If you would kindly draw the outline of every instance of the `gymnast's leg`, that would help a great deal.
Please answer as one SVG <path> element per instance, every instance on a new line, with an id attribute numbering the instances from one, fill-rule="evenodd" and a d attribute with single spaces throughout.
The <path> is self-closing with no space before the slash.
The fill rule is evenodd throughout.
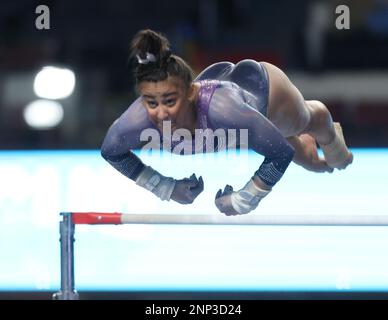
<path id="1" fill-rule="evenodd" d="M 297 163 L 306 160 L 306 168 L 313 171 L 331 171 L 329 170 L 321 170 L 323 162 L 319 158 L 313 145 L 313 141 L 311 137 L 319 144 L 323 152 L 328 167 L 332 168 L 343 169 L 352 162 L 353 156 L 346 146 L 341 127 L 338 123 L 334 123 L 328 109 L 322 102 L 315 100 L 305 101 L 302 95 L 296 87 L 290 81 L 283 71 L 269 63 L 263 63 L 269 74 L 270 86 L 268 113 L 267 115 L 269 119 L 295 147 Z M 303 152 L 310 152 L 310 157 L 317 161 L 317 170 L 314 170 L 314 165 L 309 167 L 308 159 L 303 159 Z"/>

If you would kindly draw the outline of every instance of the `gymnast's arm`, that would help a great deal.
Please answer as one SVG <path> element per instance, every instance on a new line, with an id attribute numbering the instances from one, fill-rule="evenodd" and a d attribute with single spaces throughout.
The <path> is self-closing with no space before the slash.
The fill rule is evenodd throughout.
<path id="1" fill-rule="evenodd" d="M 216 128 L 235 129 L 248 129 L 248 147 L 266 158 L 255 173 L 253 178 L 255 182 L 260 187 L 269 190 L 279 181 L 293 158 L 294 154 L 294 149 L 271 122 L 255 109 L 246 103 L 238 90 L 227 88 L 220 88 L 215 91 L 209 107 L 209 118 L 211 122 Z"/>
<path id="2" fill-rule="evenodd" d="M 150 126 L 150 122 L 148 118 L 146 112 L 141 104 L 140 99 L 137 99 L 110 127 L 104 139 L 101 149 L 101 156 L 118 171 L 135 182 L 141 172 L 146 167 L 143 163 L 131 150 L 139 148 L 141 145 L 140 136 L 141 130 Z"/>
<path id="3" fill-rule="evenodd" d="M 190 178 L 185 178 L 180 180 L 176 180 L 171 177 L 165 177 L 149 166 L 144 165 L 143 162 L 130 150 L 139 148 L 147 142 L 141 140 L 141 134 L 144 129 L 155 128 L 149 119 L 146 111 L 142 105 L 139 97 L 112 125 L 108 131 L 101 148 L 101 154 L 103 158 L 122 174 L 135 181 L 137 185 L 142 187 L 150 191 L 162 200 L 173 200 L 182 204 L 190 204 L 203 190 L 203 182 L 202 177 L 197 178 L 194 173 Z"/>
<path id="4" fill-rule="evenodd" d="M 216 193 L 215 204 L 219 210 L 227 215 L 245 214 L 255 209 L 263 198 L 269 194 L 272 188 L 281 178 L 294 156 L 294 149 L 281 134 L 277 128 L 261 114 L 255 109 L 245 102 L 238 89 L 234 88 L 223 87 L 216 90 L 211 101 L 209 108 L 209 120 L 215 128 L 234 129 L 248 129 L 248 147 L 265 157 L 264 161 L 259 168 L 242 189 L 233 192 L 233 186 L 227 185 L 223 192 L 221 189 Z"/>

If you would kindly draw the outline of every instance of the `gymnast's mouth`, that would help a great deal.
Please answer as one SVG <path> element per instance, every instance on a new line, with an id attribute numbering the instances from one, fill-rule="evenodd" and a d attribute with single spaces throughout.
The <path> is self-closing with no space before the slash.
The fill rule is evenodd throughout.
<path id="1" fill-rule="evenodd" d="M 171 121 L 172 120 L 165 120 L 167 121 L 162 121 L 157 123 L 157 127 L 162 131 L 163 129 L 165 130 L 169 130 L 170 128 L 172 132 L 177 129 L 176 123 Z"/>

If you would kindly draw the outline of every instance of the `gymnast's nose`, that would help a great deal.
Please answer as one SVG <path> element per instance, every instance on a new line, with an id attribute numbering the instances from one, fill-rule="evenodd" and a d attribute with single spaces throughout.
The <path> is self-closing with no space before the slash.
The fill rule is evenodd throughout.
<path id="1" fill-rule="evenodd" d="M 156 115 L 158 122 L 165 121 L 163 120 L 168 120 L 169 118 L 169 114 L 165 107 L 162 105 L 161 104 L 158 108 Z"/>

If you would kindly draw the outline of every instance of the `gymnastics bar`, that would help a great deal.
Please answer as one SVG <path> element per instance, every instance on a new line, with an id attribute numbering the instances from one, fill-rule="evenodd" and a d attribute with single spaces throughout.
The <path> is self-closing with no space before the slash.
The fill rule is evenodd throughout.
<path id="1" fill-rule="evenodd" d="M 294 226 L 388 226 L 388 215 L 278 215 L 266 215 L 254 214 L 238 216 L 225 216 L 221 214 L 208 215 L 200 214 L 133 214 L 111 213 L 85 212 L 62 212 L 63 221 L 60 221 L 61 283 L 61 290 L 53 295 L 53 299 L 60 300 L 78 300 L 79 296 L 75 289 L 74 272 L 74 236 L 76 224 L 143 224 L 186 225 L 271 225 Z"/>
<path id="2" fill-rule="evenodd" d="M 251 214 L 236 216 L 227 216 L 220 214 L 207 215 L 203 214 L 133 214 L 111 213 L 83 212 L 74 212 L 72 215 L 72 220 L 74 224 L 139 224 L 192 225 L 268 225 L 299 226 L 388 226 L 388 215 L 293 215 L 269 215 Z"/>

